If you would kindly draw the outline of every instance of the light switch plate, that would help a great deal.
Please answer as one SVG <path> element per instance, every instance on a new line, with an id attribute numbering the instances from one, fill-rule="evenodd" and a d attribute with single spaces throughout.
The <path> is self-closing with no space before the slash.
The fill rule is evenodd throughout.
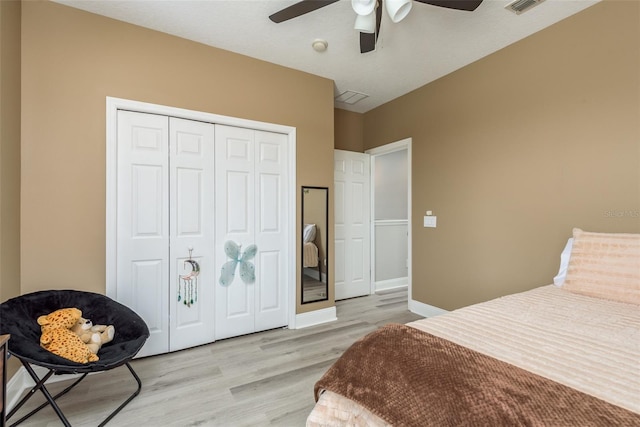
<path id="1" fill-rule="evenodd" d="M 424 227 L 429 228 L 436 228 L 437 218 L 436 216 L 424 216 Z"/>

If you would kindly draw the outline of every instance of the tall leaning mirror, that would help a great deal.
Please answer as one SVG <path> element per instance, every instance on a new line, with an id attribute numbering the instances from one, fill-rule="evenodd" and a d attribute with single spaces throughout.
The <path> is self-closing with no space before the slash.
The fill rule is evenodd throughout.
<path id="1" fill-rule="evenodd" d="M 314 187 L 302 186 L 302 257 L 301 300 L 302 304 L 320 301 L 328 300 L 328 211 L 328 187 Z"/>

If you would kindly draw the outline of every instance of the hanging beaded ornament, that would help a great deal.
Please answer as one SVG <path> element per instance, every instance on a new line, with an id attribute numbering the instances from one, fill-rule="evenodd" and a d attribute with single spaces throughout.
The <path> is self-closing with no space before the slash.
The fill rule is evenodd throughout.
<path id="1" fill-rule="evenodd" d="M 197 301 L 198 295 L 198 276 L 200 272 L 200 266 L 196 261 L 192 259 L 192 252 L 193 248 L 189 248 L 189 259 L 184 261 L 184 265 L 186 269 L 187 264 L 191 266 L 191 270 L 187 275 L 178 275 L 178 292 L 177 301 L 181 302 L 188 307 L 191 307 Z"/>

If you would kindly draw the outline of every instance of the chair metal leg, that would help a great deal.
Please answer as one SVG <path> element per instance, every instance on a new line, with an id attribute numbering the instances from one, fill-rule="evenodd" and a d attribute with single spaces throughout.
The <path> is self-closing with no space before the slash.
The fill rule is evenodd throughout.
<path id="1" fill-rule="evenodd" d="M 13 416 L 23 405 L 27 401 L 31 398 L 36 391 L 47 381 L 50 376 L 54 374 L 54 371 L 49 371 L 43 378 L 42 380 L 38 380 L 35 385 L 8 413 L 6 419 L 7 420 Z"/>
<path id="2" fill-rule="evenodd" d="M 98 426 L 103 427 L 107 423 L 116 415 L 134 398 L 140 393 L 142 384 L 140 379 L 131 366 L 128 361 L 125 364 L 136 381 L 138 386 L 132 395 L 131 395 L 115 410 Z"/>
<path id="3" fill-rule="evenodd" d="M 71 425 L 68 421 L 55 401 L 59 397 L 65 394 L 82 380 L 87 374 L 82 375 L 81 377 L 70 386 L 55 396 L 52 396 L 44 384 L 56 371 L 50 370 L 41 380 L 37 375 L 28 362 L 22 361 L 23 365 L 36 384 L 30 391 L 10 412 L 7 417 L 7 420 L 28 400 L 32 397 L 36 390 L 40 390 L 43 394 L 45 396 L 46 402 L 41 405 L 37 408 L 21 418 L 9 427 L 13 427 L 18 425 L 46 406 L 51 405 L 65 427 L 71 427 Z"/>
<path id="4" fill-rule="evenodd" d="M 36 384 L 29 392 L 7 415 L 7 421 L 32 397 L 37 390 L 41 391 L 47 400 L 38 407 L 22 417 L 9 427 L 13 427 L 18 425 L 48 405 L 51 405 L 65 427 L 71 427 L 71 425 L 60 409 L 55 400 L 64 395 L 82 381 L 88 375 L 86 372 L 72 384 L 54 396 L 52 396 L 45 386 L 45 382 L 56 372 L 51 369 L 41 380 L 37 375 L 29 363 L 22 361 L 25 368 Z M 142 385 L 141 380 L 131 366 L 129 362 L 124 363 L 137 383 L 137 388 L 121 405 L 112 412 L 107 417 L 98 427 L 104 426 L 140 393 Z"/>
<path id="5" fill-rule="evenodd" d="M 73 388 L 80 382 L 89 374 L 85 373 L 80 377 L 73 383 L 68 387 L 54 396 L 53 399 L 56 400 L 65 394 Z M 42 404 L 41 405 L 41 406 L 34 410 L 33 413 L 35 413 L 44 407 L 49 403 L 46 402 Z"/>

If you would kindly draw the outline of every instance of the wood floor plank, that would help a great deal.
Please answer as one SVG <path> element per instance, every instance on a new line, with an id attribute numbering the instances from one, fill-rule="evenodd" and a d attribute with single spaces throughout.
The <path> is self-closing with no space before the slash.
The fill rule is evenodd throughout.
<path id="1" fill-rule="evenodd" d="M 142 380 L 142 392 L 109 423 L 109 427 L 184 426 L 218 426 L 231 427 L 254 426 L 276 426 L 289 427 L 304 426 L 306 418 L 314 405 L 313 386 L 333 362 L 357 339 L 387 323 L 406 323 L 421 318 L 407 310 L 407 289 L 392 289 L 373 295 L 336 302 L 338 321 L 298 330 L 278 329 L 218 341 L 214 343 L 163 355 L 154 356 L 133 360 L 132 365 Z M 74 427 L 95 426 L 126 398 L 135 388 L 135 382 L 126 368 L 118 368 L 108 372 L 94 375 L 86 379 L 76 388 L 57 401 Z M 45 408 L 20 426 L 61 426 L 60 422 L 51 408 Z M 43 399 L 39 395 L 20 410 L 13 420 L 37 406 Z M 50 384 L 49 389 L 54 393 L 69 385 L 69 380 Z"/>

